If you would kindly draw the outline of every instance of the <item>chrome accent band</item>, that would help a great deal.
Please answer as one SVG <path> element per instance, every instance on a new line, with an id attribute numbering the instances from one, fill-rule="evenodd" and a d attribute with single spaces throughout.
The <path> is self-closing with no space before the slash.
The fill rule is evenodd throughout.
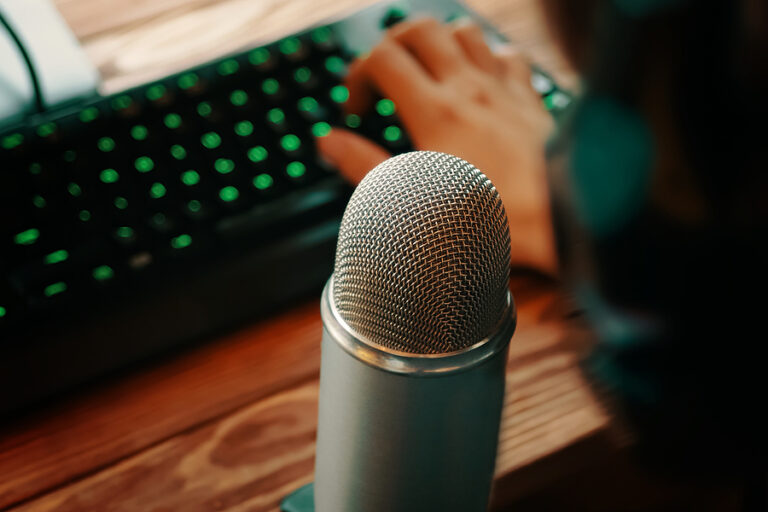
<path id="1" fill-rule="evenodd" d="M 413 376 L 425 376 L 441 375 L 468 370 L 484 362 L 506 348 L 516 327 L 516 310 L 512 294 L 507 291 L 507 306 L 493 334 L 473 345 L 458 351 L 440 354 L 415 354 L 391 350 L 368 341 L 353 331 L 340 315 L 332 302 L 333 292 L 333 277 L 330 277 L 323 291 L 321 301 L 321 315 L 324 327 L 338 344 L 348 353 L 357 359 L 371 366 L 385 371 Z"/>

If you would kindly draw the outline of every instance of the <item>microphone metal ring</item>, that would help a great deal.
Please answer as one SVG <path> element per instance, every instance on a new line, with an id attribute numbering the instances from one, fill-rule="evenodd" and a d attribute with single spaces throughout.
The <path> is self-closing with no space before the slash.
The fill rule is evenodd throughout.
<path id="1" fill-rule="evenodd" d="M 512 294 L 507 290 L 506 307 L 491 335 L 470 346 L 457 351 L 437 354 L 418 354 L 394 350 L 372 342 L 354 331 L 339 313 L 333 302 L 333 277 L 330 277 L 323 291 L 321 301 L 321 315 L 324 327 L 338 344 L 353 357 L 373 367 L 390 372 L 419 377 L 427 377 L 462 372 L 477 366 L 505 349 L 510 341 L 516 326 L 516 310 Z"/>

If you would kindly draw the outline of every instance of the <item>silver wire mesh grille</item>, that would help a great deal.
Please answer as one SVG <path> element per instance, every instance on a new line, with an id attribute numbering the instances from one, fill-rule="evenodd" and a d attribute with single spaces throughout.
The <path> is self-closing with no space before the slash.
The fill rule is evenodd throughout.
<path id="1" fill-rule="evenodd" d="M 420 151 L 395 156 L 379 165 L 366 176 L 354 192 L 343 216 L 337 248 L 333 284 L 333 301 L 339 313 L 355 332 L 371 342 L 389 349 L 415 354 L 441 354 L 466 348 L 488 336 L 499 321 L 505 308 L 509 275 L 510 243 L 507 217 L 496 189 L 487 177 L 466 161 L 443 153 Z"/>

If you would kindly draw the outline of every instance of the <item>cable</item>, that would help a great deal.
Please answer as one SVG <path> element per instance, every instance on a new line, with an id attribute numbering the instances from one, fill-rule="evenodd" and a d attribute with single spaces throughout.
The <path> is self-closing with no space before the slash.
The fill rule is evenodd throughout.
<path id="1" fill-rule="evenodd" d="M 0 10 L 0 22 L 7 31 L 16 44 L 27 67 L 32 84 L 34 93 L 36 108 L 38 112 L 43 112 L 45 109 L 42 93 L 36 70 L 34 65 L 24 45 L 11 25 Z"/>

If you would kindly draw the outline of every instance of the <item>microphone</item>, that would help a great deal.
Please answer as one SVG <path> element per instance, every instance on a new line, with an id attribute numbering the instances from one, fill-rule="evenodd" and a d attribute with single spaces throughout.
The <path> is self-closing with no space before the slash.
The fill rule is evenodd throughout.
<path id="1" fill-rule="evenodd" d="M 420 151 L 396 155 L 370 171 L 353 193 L 342 220 L 333 274 L 324 289 L 321 304 L 323 328 L 314 499 L 316 512 L 473 512 L 487 509 L 495 465 L 508 347 L 516 322 L 515 306 L 508 290 L 510 251 L 509 225 L 501 199 L 490 180 L 467 161 L 443 153 Z"/>

